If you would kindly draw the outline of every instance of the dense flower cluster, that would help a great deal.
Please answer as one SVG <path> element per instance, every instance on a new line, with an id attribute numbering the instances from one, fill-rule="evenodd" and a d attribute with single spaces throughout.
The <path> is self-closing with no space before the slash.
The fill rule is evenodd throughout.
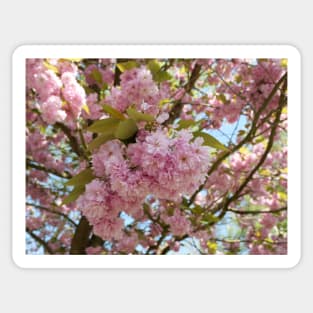
<path id="1" fill-rule="evenodd" d="M 287 70 L 286 61 L 275 59 L 154 59 L 28 59 L 26 63 L 26 150 L 27 156 L 26 225 L 29 236 L 28 253 L 38 252 L 40 246 L 48 253 L 72 253 L 82 216 L 86 217 L 93 229 L 84 236 L 89 239 L 80 248 L 79 253 L 96 254 L 151 254 L 184 253 L 223 254 L 287 254 L 287 93 L 286 84 Z M 34 238 L 41 238 L 40 243 L 34 244 Z"/>
<path id="2" fill-rule="evenodd" d="M 148 195 L 151 194 L 160 199 L 166 199 L 174 201 L 179 201 L 183 195 L 192 195 L 198 187 L 205 179 L 209 163 L 209 153 L 208 148 L 202 145 L 202 137 L 192 141 L 193 137 L 191 133 L 183 130 L 179 132 L 172 138 L 160 129 L 146 135 L 145 138 L 127 147 L 117 140 L 108 142 L 101 146 L 97 152 L 92 156 L 94 174 L 98 178 L 86 186 L 86 192 L 80 198 L 78 203 L 92 225 L 111 224 L 113 222 L 105 217 L 109 214 L 117 216 L 120 211 L 136 215 L 142 213 L 142 204 Z M 103 232 L 101 238 L 107 238 L 106 228 L 101 228 Z"/>
<path id="3" fill-rule="evenodd" d="M 144 67 L 140 67 L 125 72 L 121 75 L 121 79 L 120 88 L 113 87 L 111 91 L 111 95 L 106 98 L 107 103 L 111 104 L 111 106 L 122 112 L 126 110 L 130 106 L 134 105 L 138 110 L 155 116 L 159 111 L 157 104 L 161 99 L 159 90 L 156 84 L 153 80 L 151 72 Z"/>
<path id="4" fill-rule="evenodd" d="M 81 113 L 83 105 L 86 103 L 86 94 L 84 88 L 78 83 L 76 78 L 77 74 L 77 70 L 76 66 L 66 61 L 57 63 L 59 68 L 50 64 L 49 65 L 40 59 L 28 59 L 26 66 L 26 71 L 27 87 L 35 92 L 38 96 L 38 108 L 42 113 L 42 117 L 45 122 L 49 124 L 53 124 L 57 122 L 62 122 L 66 120 L 67 123 L 73 127 L 74 123 Z"/>

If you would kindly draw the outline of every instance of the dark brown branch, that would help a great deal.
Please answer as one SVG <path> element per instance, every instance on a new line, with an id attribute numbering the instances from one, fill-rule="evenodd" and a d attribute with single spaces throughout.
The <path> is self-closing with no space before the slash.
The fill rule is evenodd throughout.
<path id="1" fill-rule="evenodd" d="M 60 173 L 53 169 L 49 169 L 44 166 L 41 164 L 39 164 L 39 163 L 29 159 L 27 159 L 26 162 L 26 166 L 37 170 L 43 171 L 49 174 L 52 174 L 61 178 L 64 178 L 68 179 L 72 177 L 70 173 L 66 172 Z"/>
<path id="2" fill-rule="evenodd" d="M 279 109 L 276 115 L 271 132 L 266 148 L 262 156 L 257 164 L 246 178 L 245 180 L 231 197 L 225 200 L 223 204 L 223 208 L 219 216 L 217 217 L 222 218 L 226 213 L 230 204 L 234 201 L 238 199 L 241 193 L 248 184 L 252 179 L 254 175 L 259 169 L 265 161 L 273 145 L 276 132 L 280 119 L 284 103 L 285 103 L 285 92 L 287 88 L 287 80 L 285 80 L 284 83 L 283 87 L 283 91 L 280 98 L 279 105 Z"/>
<path id="3" fill-rule="evenodd" d="M 71 130 L 66 126 L 63 124 L 59 122 L 57 122 L 56 124 L 55 122 L 55 127 L 58 128 L 63 131 L 64 134 L 68 137 L 69 141 L 69 143 L 73 151 L 74 152 L 79 156 L 81 157 L 84 156 L 84 153 L 79 144 L 76 138 L 76 137 L 71 134 Z"/>
<path id="4" fill-rule="evenodd" d="M 74 255 L 80 254 L 78 255 L 85 254 L 86 254 L 85 248 L 88 247 L 90 232 L 91 234 L 92 227 L 89 223 L 86 217 L 82 216 L 71 243 L 70 254 Z"/>
<path id="5" fill-rule="evenodd" d="M 201 74 L 201 65 L 197 64 L 196 64 L 190 76 L 190 78 L 183 88 L 184 88 L 185 92 L 186 93 L 190 93 L 197 81 Z M 169 119 L 164 123 L 164 125 L 168 125 L 172 124 L 175 120 L 175 119 L 179 117 L 181 113 L 183 108 L 183 103 L 180 101 L 182 100 L 178 100 L 173 103 L 173 107 L 170 113 Z"/>
<path id="6" fill-rule="evenodd" d="M 43 206 L 30 203 L 26 203 L 26 205 L 31 206 L 32 206 L 39 209 L 50 213 L 53 214 L 61 216 L 67 220 L 70 223 L 74 226 L 77 227 L 77 225 L 69 216 L 64 213 L 57 211 L 53 209 L 49 208 Z"/>
<path id="7" fill-rule="evenodd" d="M 48 243 L 46 242 L 38 236 L 32 232 L 29 228 L 26 228 L 27 233 L 36 241 L 41 245 L 42 245 L 45 251 L 52 255 L 53 254 L 54 254 L 53 250 L 49 247 Z"/>

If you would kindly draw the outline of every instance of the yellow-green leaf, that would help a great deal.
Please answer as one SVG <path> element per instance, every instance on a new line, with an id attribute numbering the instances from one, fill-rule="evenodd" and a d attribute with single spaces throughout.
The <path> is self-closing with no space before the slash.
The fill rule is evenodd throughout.
<path id="1" fill-rule="evenodd" d="M 169 73 L 163 70 L 162 72 L 161 67 L 161 66 L 159 62 L 156 60 L 150 60 L 148 63 L 148 67 L 152 74 L 154 81 L 159 82 L 159 83 L 168 80 L 172 78 L 172 77 Z"/>
<path id="2" fill-rule="evenodd" d="M 167 99 L 164 99 L 160 100 L 159 105 L 161 107 L 165 105 L 166 104 L 171 102 L 171 99 L 165 98 Z"/>
<path id="3" fill-rule="evenodd" d="M 102 76 L 100 72 L 99 71 L 95 69 L 95 70 L 92 71 L 91 75 L 94 80 L 100 85 L 102 85 L 103 81 L 102 80 Z"/>
<path id="4" fill-rule="evenodd" d="M 210 135 L 206 133 L 198 131 L 193 133 L 195 137 L 202 137 L 204 140 L 204 145 L 208 146 L 221 150 L 228 151 L 229 149 L 224 145 L 217 140 L 217 139 Z"/>
<path id="5" fill-rule="evenodd" d="M 284 58 L 280 60 L 282 61 L 280 62 L 282 67 L 287 68 L 288 64 L 288 59 Z"/>
<path id="6" fill-rule="evenodd" d="M 224 94 L 220 94 L 215 97 L 223 103 L 223 104 L 227 104 L 228 102 L 225 95 Z"/>
<path id="7" fill-rule="evenodd" d="M 121 72 L 125 72 L 123 71 L 128 70 L 138 67 L 138 63 L 135 61 L 126 61 L 128 62 L 124 62 L 116 64 L 116 65 L 119 69 Z"/>
<path id="8" fill-rule="evenodd" d="M 87 128 L 88 131 L 96 133 L 113 134 L 120 120 L 119 120 L 115 118 L 107 118 L 105 119 L 99 120 L 94 122 L 92 125 Z"/>
<path id="9" fill-rule="evenodd" d="M 111 134 L 102 134 L 96 138 L 88 144 L 88 148 L 91 152 L 92 151 L 100 146 L 106 142 L 115 138 L 113 134 L 109 133 Z"/>
<path id="10" fill-rule="evenodd" d="M 65 205 L 66 205 L 74 201 L 85 191 L 85 187 L 83 186 L 76 186 L 73 191 L 68 195 L 64 198 L 62 204 Z"/>
<path id="11" fill-rule="evenodd" d="M 59 60 L 62 61 L 68 61 L 75 62 L 79 62 L 83 59 L 81 58 L 63 58 Z"/>
<path id="12" fill-rule="evenodd" d="M 116 138 L 123 140 L 131 137 L 136 133 L 138 129 L 137 130 L 136 122 L 132 119 L 126 119 L 128 120 L 120 121 L 120 122 L 115 131 L 114 134 Z"/>
<path id="13" fill-rule="evenodd" d="M 82 171 L 78 174 L 73 177 L 65 183 L 65 186 L 83 186 L 88 183 L 92 181 L 94 178 L 92 170 L 90 168 L 86 168 L 86 169 Z"/>
<path id="14" fill-rule="evenodd" d="M 139 112 L 136 110 L 132 108 L 128 108 L 127 111 L 128 116 L 136 121 L 143 121 L 152 122 L 154 121 L 154 117 L 152 115 Z"/>
<path id="15" fill-rule="evenodd" d="M 209 241 L 207 242 L 207 246 L 209 250 L 209 251 L 211 254 L 215 254 L 217 250 L 217 244 L 218 243 Z"/>
<path id="16" fill-rule="evenodd" d="M 120 120 L 124 120 L 126 119 L 124 115 L 121 112 L 106 104 L 103 105 L 103 110 L 110 115 L 115 118 Z"/>
<path id="17" fill-rule="evenodd" d="M 160 71 L 161 67 L 158 61 L 154 60 L 150 60 L 148 63 L 148 67 L 153 76 Z"/>
<path id="18" fill-rule="evenodd" d="M 178 130 L 187 128 L 195 126 L 199 123 L 198 122 L 193 120 L 180 120 L 178 124 L 179 124 L 178 128 L 177 128 Z"/>
<path id="19" fill-rule="evenodd" d="M 262 169 L 259 171 L 260 175 L 264 176 L 268 176 L 267 177 L 272 175 L 271 171 L 268 169 Z"/>
<path id="20" fill-rule="evenodd" d="M 160 71 L 154 75 L 154 79 L 155 81 L 160 83 L 171 79 L 173 77 L 166 71 Z"/>
<path id="21" fill-rule="evenodd" d="M 83 110 L 89 115 L 90 115 L 90 111 L 88 105 L 86 104 L 85 103 L 82 107 Z"/>
<path id="22" fill-rule="evenodd" d="M 46 68 L 53 71 L 54 73 L 58 74 L 59 72 L 57 67 L 51 64 L 47 61 L 44 60 L 43 63 Z"/>
<path id="23" fill-rule="evenodd" d="M 280 192 L 279 190 L 278 194 L 280 199 L 284 201 L 287 201 L 287 194 L 284 192 Z"/>

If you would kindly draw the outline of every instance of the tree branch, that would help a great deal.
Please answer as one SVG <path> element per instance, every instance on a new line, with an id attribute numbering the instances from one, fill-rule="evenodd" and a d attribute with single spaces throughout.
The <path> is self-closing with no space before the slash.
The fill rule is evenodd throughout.
<path id="1" fill-rule="evenodd" d="M 77 139 L 71 133 L 70 129 L 66 126 L 63 124 L 59 122 L 58 122 L 54 124 L 56 128 L 58 128 L 63 131 L 64 134 L 68 137 L 69 141 L 69 143 L 72 149 L 77 155 L 81 157 L 84 156 L 84 152 L 83 151 L 78 143 Z"/>
<path id="2" fill-rule="evenodd" d="M 61 216 L 67 220 L 70 223 L 74 226 L 77 227 L 77 224 L 69 217 L 66 214 L 43 206 L 30 203 L 26 202 L 27 207 L 28 206 L 32 206 L 41 210 L 54 214 Z"/>
<path id="3" fill-rule="evenodd" d="M 32 232 L 29 228 L 26 228 L 27 233 L 36 241 L 41 245 L 42 245 L 45 251 L 52 255 L 53 254 L 54 254 L 53 250 L 49 247 L 48 243 L 46 242 L 38 236 Z"/>
<path id="4" fill-rule="evenodd" d="M 250 215 L 267 214 L 279 213 L 280 212 L 285 211 L 287 210 L 287 206 L 281 208 L 273 210 L 259 210 L 255 211 L 243 210 L 227 209 L 227 211 L 232 212 L 236 214 L 245 215 Z"/>
<path id="5" fill-rule="evenodd" d="M 78 255 L 85 254 L 86 254 L 85 248 L 88 247 L 90 232 L 91 234 L 92 227 L 89 223 L 86 217 L 82 216 L 71 243 L 70 254 L 75 255 L 80 254 Z"/>
<path id="6" fill-rule="evenodd" d="M 69 173 L 67 172 L 60 173 L 53 169 L 47 169 L 44 165 L 40 164 L 39 163 L 34 161 L 27 158 L 26 162 L 26 166 L 32 168 L 37 169 L 35 170 L 43 171 L 49 174 L 52 174 L 61 178 L 69 179 L 73 176 Z"/>
<path id="7" fill-rule="evenodd" d="M 267 106 L 270 102 L 278 90 L 280 86 L 283 82 L 287 83 L 287 73 L 285 73 L 276 84 L 269 95 L 255 115 L 251 126 L 250 130 L 243 140 L 236 145 L 236 146 L 231 149 L 227 151 L 222 153 L 220 156 L 211 167 L 209 171 L 208 172 L 207 177 L 211 175 L 226 158 L 236 151 L 238 151 L 242 146 L 250 141 L 253 137 L 256 131 L 259 119 L 262 113 Z M 206 181 L 201 185 L 200 185 L 196 192 L 192 195 L 189 201 L 189 204 L 193 203 L 197 195 L 204 187 L 206 183 Z"/>
<path id="8" fill-rule="evenodd" d="M 187 82 L 183 88 L 185 89 L 185 93 L 190 93 L 201 74 L 201 65 L 198 64 L 197 63 L 192 71 L 189 81 Z M 172 124 L 175 120 L 175 119 L 179 117 L 183 108 L 183 104 L 180 99 L 175 102 L 174 103 L 172 110 L 171 110 L 169 118 L 164 122 L 164 125 L 168 125 Z"/>

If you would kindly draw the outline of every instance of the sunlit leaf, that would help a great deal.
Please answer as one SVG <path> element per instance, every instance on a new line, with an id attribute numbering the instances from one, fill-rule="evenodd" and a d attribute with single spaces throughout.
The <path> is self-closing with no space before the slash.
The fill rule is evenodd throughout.
<path id="1" fill-rule="evenodd" d="M 178 129 L 178 130 L 187 128 L 196 126 L 199 122 L 198 122 L 194 120 L 190 119 L 191 120 L 180 120 L 178 124 L 179 125 L 177 129 Z"/>
<path id="2" fill-rule="evenodd" d="M 109 133 L 111 134 L 102 134 L 96 138 L 88 144 L 88 148 L 91 152 L 92 151 L 100 146 L 106 142 L 111 140 L 115 138 L 113 134 Z"/>
<path id="3" fill-rule="evenodd" d="M 58 68 L 55 66 L 49 63 L 48 61 L 44 60 L 43 63 L 46 68 L 53 71 L 54 73 L 58 74 L 59 72 Z"/>
<path id="4" fill-rule="evenodd" d="M 94 80 L 100 85 L 102 85 L 103 81 L 102 80 L 102 76 L 100 72 L 99 71 L 95 69 L 95 70 L 92 71 L 91 75 Z"/>
<path id="5" fill-rule="evenodd" d="M 120 120 L 119 120 L 115 118 L 108 118 L 100 120 L 94 122 L 92 125 L 87 128 L 87 132 L 88 131 L 96 133 L 113 134 Z"/>
<path id="6" fill-rule="evenodd" d="M 106 104 L 103 105 L 103 110 L 107 113 L 111 115 L 113 117 L 120 120 L 124 120 L 126 119 L 124 115 L 121 112 Z"/>
<path id="7" fill-rule="evenodd" d="M 154 77 L 154 79 L 155 81 L 160 83 L 171 79 L 173 77 L 166 71 L 161 71 L 157 73 L 156 73 Z"/>
<path id="8" fill-rule="evenodd" d="M 138 67 L 138 63 L 135 61 L 126 61 L 128 62 L 124 62 L 116 64 L 116 65 L 122 73 L 123 72 L 127 70 L 130 70 L 134 68 Z"/>
<path id="9" fill-rule="evenodd" d="M 153 76 L 160 71 L 161 67 L 158 61 L 156 60 L 150 60 L 148 63 L 148 68 L 152 74 Z"/>
<path id="10" fill-rule="evenodd" d="M 161 70 L 161 66 L 159 62 L 156 60 L 150 60 L 148 63 L 148 67 L 152 74 L 154 81 L 161 83 L 162 82 L 168 80 L 170 80 L 172 77 L 167 71 Z"/>
<path id="11" fill-rule="evenodd" d="M 83 110 L 89 115 L 90 115 L 90 111 L 88 105 L 86 104 L 85 103 L 82 107 Z"/>
<path id="12" fill-rule="evenodd" d="M 76 200 L 80 195 L 84 193 L 85 189 L 85 187 L 83 186 L 77 186 L 79 187 L 75 187 L 73 191 L 68 195 L 64 198 L 62 204 L 65 205 L 66 205 Z"/>
<path id="13" fill-rule="evenodd" d="M 229 149 L 217 140 L 217 139 L 210 135 L 206 133 L 202 132 L 198 131 L 200 132 L 197 132 L 193 133 L 195 137 L 202 137 L 204 140 L 204 145 L 208 146 L 221 150 L 228 151 Z"/>
<path id="14" fill-rule="evenodd" d="M 94 176 L 92 171 L 90 168 L 86 168 L 86 169 L 82 171 L 78 174 L 73 177 L 65 183 L 65 186 L 83 186 L 88 183 L 92 181 L 94 178 Z"/>
<path id="15" fill-rule="evenodd" d="M 286 201 L 287 201 L 287 194 L 284 192 L 278 192 L 278 195 L 281 200 Z"/>
<path id="16" fill-rule="evenodd" d="M 59 60 L 62 61 L 68 61 L 75 62 L 79 62 L 84 59 L 80 58 L 63 58 Z"/>
<path id="17" fill-rule="evenodd" d="M 136 124 L 136 122 L 132 119 L 126 119 L 128 120 L 120 121 L 114 133 L 115 137 L 122 140 L 132 137 L 137 131 L 138 130 Z"/>
<path id="18" fill-rule="evenodd" d="M 136 110 L 132 108 L 128 108 L 127 111 L 128 116 L 136 121 L 143 121 L 152 122 L 154 121 L 154 117 L 152 115 L 139 112 Z"/>
<path id="19" fill-rule="evenodd" d="M 171 99 L 165 98 L 167 99 L 164 99 L 160 100 L 159 105 L 161 107 L 165 105 L 166 104 L 171 102 Z"/>
<path id="20" fill-rule="evenodd" d="M 217 244 L 218 243 L 209 241 L 207 242 L 207 246 L 209 250 L 209 251 L 211 254 L 215 254 L 217 250 Z"/>

